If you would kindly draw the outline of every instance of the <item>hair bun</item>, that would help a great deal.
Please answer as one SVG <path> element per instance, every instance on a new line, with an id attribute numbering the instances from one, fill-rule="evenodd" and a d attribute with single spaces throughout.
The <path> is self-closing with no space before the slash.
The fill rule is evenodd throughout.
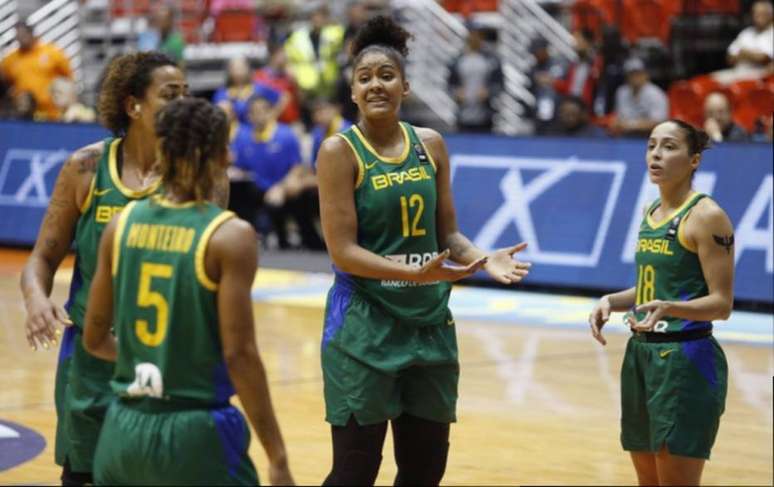
<path id="1" fill-rule="evenodd" d="M 375 16 L 359 29 L 353 41 L 352 48 L 352 55 L 355 57 L 368 47 L 377 45 L 389 47 L 400 53 L 403 57 L 407 57 L 409 53 L 408 42 L 412 35 L 391 18 L 384 16 Z"/>

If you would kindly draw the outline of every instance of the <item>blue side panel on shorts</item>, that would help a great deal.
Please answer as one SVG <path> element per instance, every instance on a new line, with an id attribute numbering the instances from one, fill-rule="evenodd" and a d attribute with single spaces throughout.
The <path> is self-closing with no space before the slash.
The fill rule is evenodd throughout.
<path id="1" fill-rule="evenodd" d="M 71 282 L 68 300 L 65 305 L 65 308 L 69 314 L 72 305 L 78 292 L 83 285 L 83 278 L 79 270 L 79 261 L 80 259 L 78 254 L 76 251 L 76 257 L 73 269 L 73 274 Z"/>
<path id="2" fill-rule="evenodd" d="M 353 291 L 352 287 L 343 284 L 340 278 L 344 278 L 345 274 L 336 271 L 336 280 L 329 293 L 324 324 L 322 348 L 325 348 L 329 342 L 333 339 L 338 331 L 343 325 L 347 310 L 351 300 Z"/>
<path id="3" fill-rule="evenodd" d="M 225 456 L 229 476 L 234 476 L 239 465 L 246 446 L 244 443 L 246 438 L 246 424 L 241 414 L 237 409 L 232 406 L 228 406 L 223 408 L 210 410 L 210 414 L 214 421 L 216 429 L 220 438 Z"/>
<path id="4" fill-rule="evenodd" d="M 680 329 L 682 331 L 700 330 L 707 329 L 712 329 L 712 323 L 707 321 L 682 320 L 682 325 Z M 679 294 L 681 301 L 687 301 L 692 299 L 690 295 L 684 291 L 681 290 Z"/>
<path id="5" fill-rule="evenodd" d="M 72 325 L 65 328 L 63 335 L 59 353 L 58 362 L 59 363 L 72 356 L 74 349 L 75 340 L 78 330 L 76 326 Z"/>
<path id="6" fill-rule="evenodd" d="M 713 342 L 709 338 L 703 339 L 681 342 L 681 348 L 682 352 L 692 363 L 695 366 L 702 376 L 706 378 L 710 385 L 715 389 L 718 385 L 718 380 L 716 370 L 716 356 Z"/>
<path id="7" fill-rule="evenodd" d="M 228 403 L 230 397 L 234 395 L 235 391 L 231 382 L 225 362 L 222 362 L 215 368 L 214 373 L 215 395 L 217 403 Z"/>

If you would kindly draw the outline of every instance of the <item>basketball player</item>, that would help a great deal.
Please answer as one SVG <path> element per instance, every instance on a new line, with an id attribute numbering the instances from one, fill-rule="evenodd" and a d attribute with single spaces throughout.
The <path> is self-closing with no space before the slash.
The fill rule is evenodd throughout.
<path id="1" fill-rule="evenodd" d="M 155 137 L 153 125 L 155 113 L 168 102 L 186 95 L 188 88 L 182 72 L 171 59 L 159 53 L 139 53 L 118 57 L 109 65 L 99 98 L 100 120 L 115 136 L 77 150 L 65 163 L 59 175 L 34 248 L 22 274 L 21 285 L 27 311 L 26 334 L 30 346 L 48 348 L 56 344 L 59 326 L 73 324 L 65 329 L 60 350 L 55 389 L 57 424 L 55 455 L 56 463 L 63 466 L 63 485 L 78 485 L 91 482 L 92 461 L 101 423 L 112 395 L 108 383 L 113 371 L 113 364 L 93 357 L 83 350 L 81 338 L 87 295 L 95 267 L 99 239 L 105 224 L 130 201 L 145 197 L 157 190 L 159 182 L 153 168 L 155 161 Z M 54 274 L 74 241 L 76 249 L 76 260 L 68 302 L 63 309 L 50 298 Z M 227 183 L 225 179 L 219 185 L 223 205 L 227 199 Z"/>
<path id="2" fill-rule="evenodd" d="M 157 117 L 156 132 L 159 138 L 160 170 L 164 193 L 131 204 L 106 227 L 101 243 L 97 268 L 89 296 L 84 343 L 89 351 L 104 360 L 117 361 L 112 386 L 120 398 L 110 406 L 101 434 L 95 461 L 95 479 L 98 484 L 121 485 L 203 484 L 208 485 L 256 485 L 258 480 L 248 453 L 250 431 L 241 413 L 228 402 L 235 389 L 268 455 L 271 484 L 292 484 L 282 437 L 271 404 L 265 373 L 255 343 L 250 291 L 257 265 L 257 239 L 251 225 L 209 202 L 217 176 L 228 166 L 228 121 L 222 110 L 201 99 L 184 99 L 171 102 Z"/>
<path id="3" fill-rule="evenodd" d="M 659 189 L 660 197 L 647 207 L 640 229 L 636 252 L 637 282 L 635 287 L 602 297 L 589 316 L 592 335 L 602 344 L 607 343 L 600 332 L 612 311 L 629 311 L 627 321 L 633 333 L 628 342 L 621 373 L 622 417 L 621 441 L 624 449 L 630 452 L 640 485 L 699 485 L 705 461 L 710 455 L 724 409 L 727 386 L 727 365 L 722 349 L 712 336 L 713 320 L 729 318 L 733 303 L 734 245 L 733 227 L 725 212 L 710 198 L 692 189 L 692 178 L 708 145 L 707 134 L 680 120 L 669 120 L 656 126 L 650 134 L 646 156 L 649 178 Z"/>
<path id="4" fill-rule="evenodd" d="M 450 186 L 450 166 L 444 141 L 436 131 L 412 126 L 399 120 L 400 105 L 410 90 L 405 75 L 408 33 L 387 17 L 376 17 L 362 27 L 353 43 L 354 71 L 351 82 L 352 98 L 360 110 L 360 122 L 342 134 L 328 138 L 319 150 L 318 161 L 322 227 L 337 277 L 328 295 L 322 346 L 322 359 L 327 421 L 332 424 L 333 464 L 326 485 L 372 485 L 377 475 L 388 420 L 392 422 L 398 472 L 395 485 L 437 485 L 445 472 L 450 423 L 455 421 L 459 368 L 454 320 L 448 308 L 450 283 L 484 269 L 501 284 L 517 283 L 527 274 L 529 265 L 512 260 L 512 256 L 526 246 L 521 244 L 486 255 L 458 231 Z M 461 266 L 444 265 L 446 258 Z"/>

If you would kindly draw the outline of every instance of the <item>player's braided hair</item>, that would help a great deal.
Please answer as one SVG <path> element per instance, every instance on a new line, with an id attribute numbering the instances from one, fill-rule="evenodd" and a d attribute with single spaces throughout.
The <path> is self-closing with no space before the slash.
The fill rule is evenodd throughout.
<path id="1" fill-rule="evenodd" d="M 108 66 L 103 80 L 98 102 L 98 107 L 100 122 L 108 129 L 116 135 L 122 135 L 126 133 L 130 124 L 130 119 L 126 112 L 125 103 L 127 97 L 132 96 L 141 99 L 145 97 L 145 93 L 152 82 L 152 72 L 157 68 L 165 66 L 177 66 L 174 60 L 159 52 L 143 52 L 122 55 L 113 59 Z"/>
<path id="2" fill-rule="evenodd" d="M 381 52 L 396 62 L 404 79 L 405 77 L 405 60 L 409 53 L 408 42 L 412 35 L 398 24 L 391 18 L 383 16 L 376 16 L 370 20 L 358 30 L 352 44 L 353 66 L 357 66 L 366 53 L 375 51 Z"/>
<path id="3" fill-rule="evenodd" d="M 193 195 L 194 199 L 199 202 L 209 198 L 218 174 L 222 169 L 216 161 L 226 155 L 228 142 L 228 120 L 223 110 L 203 99 L 191 98 L 183 98 L 169 103 L 157 114 L 155 128 L 158 137 L 159 169 L 164 187 L 168 191 L 180 194 Z"/>
<path id="4" fill-rule="evenodd" d="M 673 123 L 679 127 L 683 133 L 688 146 L 689 155 L 701 154 L 710 147 L 710 137 L 704 130 L 697 128 L 690 124 L 680 119 L 670 119 L 669 122 Z"/>

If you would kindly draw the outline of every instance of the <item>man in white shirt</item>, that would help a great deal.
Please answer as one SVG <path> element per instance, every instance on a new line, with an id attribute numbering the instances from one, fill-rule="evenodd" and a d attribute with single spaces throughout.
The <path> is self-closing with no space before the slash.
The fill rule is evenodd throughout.
<path id="1" fill-rule="evenodd" d="M 774 57 L 774 9 L 768 0 L 759 0 L 754 3 L 751 10 L 753 25 L 744 29 L 730 45 L 727 50 L 728 62 L 733 68 L 713 73 L 713 77 L 721 83 L 728 84 L 741 79 L 760 78 L 774 72 L 774 65 L 772 61 Z"/>
<path id="2" fill-rule="evenodd" d="M 619 87 L 616 93 L 616 117 L 610 127 L 612 133 L 617 135 L 632 136 L 643 136 L 648 134 L 654 127 L 668 118 L 669 112 L 669 103 L 666 94 L 657 86 L 650 82 L 649 75 L 644 62 L 638 58 L 630 58 L 624 64 L 624 72 L 626 76 L 626 83 Z"/>

